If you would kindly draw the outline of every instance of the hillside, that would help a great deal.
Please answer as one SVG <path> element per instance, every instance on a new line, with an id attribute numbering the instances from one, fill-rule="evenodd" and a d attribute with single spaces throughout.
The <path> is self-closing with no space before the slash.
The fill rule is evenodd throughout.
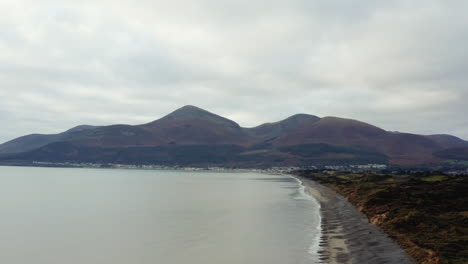
<path id="1" fill-rule="evenodd" d="M 185 145 L 202 144 L 231 144 L 244 145 L 248 143 L 250 138 L 238 124 L 230 120 L 194 106 L 185 106 L 160 119 L 144 125 L 138 126 L 156 136 L 160 140 L 164 140 L 156 145 L 173 144 Z"/>
<path id="2" fill-rule="evenodd" d="M 468 230 L 467 226 L 468 218 L 468 197 L 466 193 L 468 186 L 468 179 L 464 176 L 452 176 L 433 174 L 406 175 L 370 174 L 357 174 L 341 172 L 324 172 L 298 171 L 296 174 L 323 184 L 333 189 L 346 198 L 368 217 L 369 221 L 377 225 L 392 238 L 396 240 L 405 251 L 419 263 L 426 264 L 457 264 L 468 263 Z"/>
<path id="3" fill-rule="evenodd" d="M 20 137 L 12 140 L 0 145 L 0 154 L 6 154 L 19 153 L 28 151 L 36 149 L 51 143 L 69 139 L 70 138 L 87 130 L 92 130 L 98 127 L 93 126 L 82 125 L 70 129 L 62 133 L 56 134 L 45 135 L 41 134 L 33 134 Z"/>
<path id="4" fill-rule="evenodd" d="M 462 160 L 466 161 L 468 156 L 468 147 L 456 147 L 454 148 L 446 149 L 435 153 L 435 156 L 445 159 L 456 160 Z"/>
<path id="5" fill-rule="evenodd" d="M 427 137 L 438 144 L 443 148 L 450 148 L 465 147 L 463 146 L 468 147 L 468 141 L 465 141 L 457 137 L 450 135 L 429 135 Z"/>
<path id="6" fill-rule="evenodd" d="M 404 133 L 392 133 L 366 123 L 354 120 L 334 117 L 325 117 L 310 125 L 283 135 L 272 141 L 272 145 L 282 146 L 286 146 L 308 144 L 319 144 L 323 143 L 336 146 L 351 147 L 358 147 L 383 154 L 389 158 L 390 163 L 405 165 L 417 164 L 427 162 L 436 162 L 440 160 L 433 156 L 432 153 L 443 148 L 435 142 L 423 136 Z"/>
<path id="7" fill-rule="evenodd" d="M 277 122 L 264 124 L 251 128 L 243 128 L 233 121 L 194 106 L 185 106 L 165 116 L 152 122 L 140 125 L 79 126 L 58 134 L 50 135 L 35 134 L 21 137 L 0 145 L 0 163 L 41 161 L 54 162 L 93 162 L 141 164 L 159 164 L 193 166 L 217 165 L 221 166 L 258 167 L 282 166 L 364 164 L 373 163 L 409 166 L 423 164 L 439 163 L 450 159 L 468 160 L 468 153 L 462 149 L 467 146 L 467 142 L 449 135 L 435 135 L 427 136 L 404 133 L 389 132 L 369 124 L 355 120 L 333 117 L 320 118 L 312 115 L 298 114 Z"/>

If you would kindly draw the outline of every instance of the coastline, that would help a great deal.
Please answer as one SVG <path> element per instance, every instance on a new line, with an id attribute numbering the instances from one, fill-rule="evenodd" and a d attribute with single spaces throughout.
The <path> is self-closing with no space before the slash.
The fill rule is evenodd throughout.
<path id="1" fill-rule="evenodd" d="M 322 263 L 338 264 L 361 263 L 383 264 L 387 263 L 410 264 L 414 263 L 397 244 L 376 226 L 368 222 L 367 218 L 343 197 L 332 190 L 311 180 L 293 175 L 289 175 L 302 182 L 306 192 L 318 201 L 320 205 L 321 221 L 321 236 L 319 242 L 319 246 L 318 257 Z"/>

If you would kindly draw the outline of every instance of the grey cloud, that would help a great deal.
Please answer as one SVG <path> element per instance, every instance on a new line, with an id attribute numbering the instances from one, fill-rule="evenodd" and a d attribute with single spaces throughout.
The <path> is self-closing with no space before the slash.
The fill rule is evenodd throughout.
<path id="1" fill-rule="evenodd" d="M 362 120 L 388 129 L 418 133 L 451 133 L 468 139 L 468 126 L 464 115 L 468 108 L 467 68 L 468 20 L 464 13 L 468 5 L 465 1 L 427 1 L 423 4 L 405 1 L 307 1 L 303 0 L 283 1 L 250 0 L 232 1 L 209 0 L 189 1 L 107 1 L 52 1 L 13 0 L 0 2 L 0 8 L 5 13 L 0 19 L 0 120 L 8 124 L 8 129 L 0 134 L 0 141 L 35 132 L 55 133 L 80 124 L 142 123 L 151 121 L 185 104 L 193 104 L 231 118 L 245 127 L 278 120 L 299 112 L 323 116 L 334 115 Z"/>

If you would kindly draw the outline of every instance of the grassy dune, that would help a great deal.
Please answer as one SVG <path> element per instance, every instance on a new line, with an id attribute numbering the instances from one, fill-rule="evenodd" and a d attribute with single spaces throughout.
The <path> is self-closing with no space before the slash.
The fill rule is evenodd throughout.
<path id="1" fill-rule="evenodd" d="M 369 221 L 377 225 L 399 243 L 405 251 L 419 263 L 431 264 L 436 263 L 446 263 L 457 264 L 468 263 L 468 176 L 451 176 L 434 174 L 408 175 L 357 174 L 342 172 L 323 172 L 299 171 L 297 174 L 311 179 L 330 187 L 345 197 L 367 216 Z"/>

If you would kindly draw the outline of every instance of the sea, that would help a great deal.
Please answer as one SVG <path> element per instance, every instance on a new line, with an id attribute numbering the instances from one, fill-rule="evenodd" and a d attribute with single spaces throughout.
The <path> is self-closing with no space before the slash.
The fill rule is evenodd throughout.
<path id="1" fill-rule="evenodd" d="M 6 167 L 0 167 L 0 263 L 17 264 L 157 264 L 240 264 L 286 264 L 319 263 L 317 254 L 320 231 L 319 203 L 306 194 L 299 180 L 286 175 L 274 175 L 246 172 L 179 171 L 119 169 Z"/>

